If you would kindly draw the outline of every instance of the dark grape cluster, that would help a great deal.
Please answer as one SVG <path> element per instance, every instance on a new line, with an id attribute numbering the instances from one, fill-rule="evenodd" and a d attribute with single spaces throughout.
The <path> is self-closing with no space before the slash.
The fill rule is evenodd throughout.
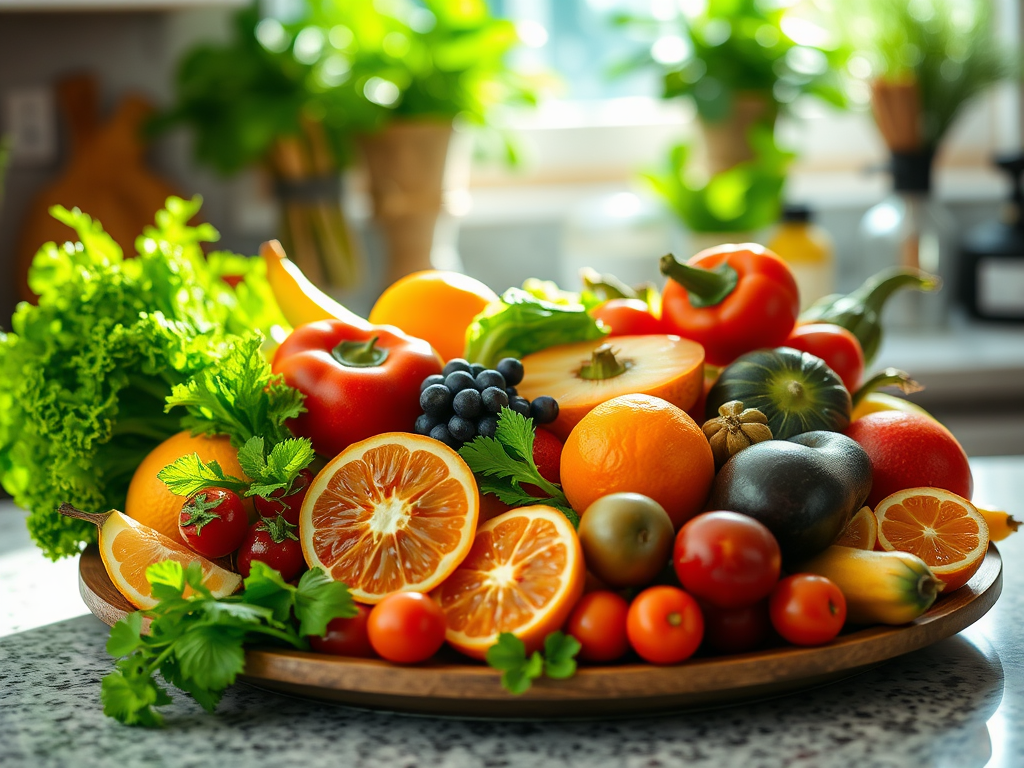
<path id="1" fill-rule="evenodd" d="M 524 373 L 522 362 L 514 358 L 503 358 L 493 370 L 457 357 L 446 364 L 442 373 L 427 377 L 421 384 L 420 405 L 424 413 L 418 417 L 415 424 L 416 433 L 434 438 L 456 449 L 478 436 L 494 437 L 501 408 L 506 406 L 539 424 L 553 422 L 558 416 L 558 404 L 552 397 L 542 396 L 531 402 L 518 394 L 516 387 L 522 380 Z"/>

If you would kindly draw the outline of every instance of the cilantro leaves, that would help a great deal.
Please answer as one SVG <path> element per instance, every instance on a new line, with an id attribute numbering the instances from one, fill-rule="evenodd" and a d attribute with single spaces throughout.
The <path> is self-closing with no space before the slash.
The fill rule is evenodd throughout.
<path id="1" fill-rule="evenodd" d="M 203 573 L 197 560 L 184 567 L 176 561 L 164 561 L 148 567 L 146 576 L 160 604 L 151 609 L 130 614 L 113 626 L 107 645 L 108 654 L 119 658 L 113 671 L 103 678 L 100 692 L 105 714 L 125 724 L 158 727 L 164 722 L 157 708 L 173 702 L 165 688 L 157 681 L 157 673 L 171 685 L 191 695 L 206 711 L 214 711 L 224 691 L 245 668 L 244 645 L 255 640 L 307 648 L 306 635 L 322 635 L 331 619 L 357 615 L 347 586 L 332 580 L 318 568 L 304 573 L 296 587 L 283 581 L 278 572 L 255 560 L 249 577 L 244 580 L 244 592 L 218 599 L 203 585 Z M 150 619 L 149 634 L 143 634 L 143 619 Z"/>
<path id="2" fill-rule="evenodd" d="M 566 679 L 574 676 L 577 666 L 575 658 L 582 646 L 575 638 L 556 630 L 545 638 L 543 654 L 536 650 L 527 658 L 524 642 L 510 633 L 504 632 L 500 634 L 498 640 L 486 653 L 486 661 L 490 666 L 503 672 L 501 679 L 502 686 L 512 694 L 519 695 L 529 690 L 533 681 L 544 674 L 553 679 Z"/>
<path id="3" fill-rule="evenodd" d="M 533 421 L 507 407 L 502 407 L 494 438 L 478 437 L 458 450 L 478 479 L 480 492 L 493 494 L 503 502 L 512 506 L 522 506 L 541 503 L 558 509 L 578 528 L 579 516 L 572 510 L 560 486 L 550 482 L 541 475 L 533 457 L 534 430 Z M 534 496 L 523 489 L 522 484 L 531 484 L 541 489 L 545 496 Z"/>

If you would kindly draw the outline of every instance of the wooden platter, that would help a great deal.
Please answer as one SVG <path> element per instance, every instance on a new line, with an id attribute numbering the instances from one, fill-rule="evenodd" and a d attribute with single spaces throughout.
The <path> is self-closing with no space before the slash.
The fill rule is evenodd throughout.
<path id="1" fill-rule="evenodd" d="M 708 708 L 738 701 L 776 696 L 840 679 L 956 634 L 981 618 L 995 603 L 1001 591 L 1002 562 L 997 549 L 992 544 L 980 569 L 966 586 L 942 598 L 919 620 L 901 627 L 875 626 L 845 633 L 829 645 L 817 648 L 779 647 L 741 655 L 695 658 L 681 665 L 662 667 L 646 664 L 581 667 L 575 677 L 566 681 L 540 680 L 522 696 L 512 696 L 500 687 L 498 672 L 454 654 L 422 665 L 396 666 L 383 661 L 330 656 L 285 650 L 249 650 L 246 655 L 245 683 L 296 696 L 391 711 L 442 716 L 517 718 L 564 718 L 621 717 L 650 712 Z M 91 546 L 80 558 L 80 592 L 90 611 L 109 625 L 134 610 L 110 582 L 96 548 Z"/>

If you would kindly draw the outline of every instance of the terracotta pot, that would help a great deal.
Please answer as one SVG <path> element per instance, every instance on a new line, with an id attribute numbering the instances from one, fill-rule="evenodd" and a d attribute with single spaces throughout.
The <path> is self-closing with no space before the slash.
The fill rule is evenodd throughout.
<path id="1" fill-rule="evenodd" d="M 764 121 L 773 126 L 777 113 L 776 104 L 768 97 L 758 93 L 744 93 L 736 95 L 732 114 L 724 120 L 713 122 L 699 120 L 704 141 L 707 172 L 712 176 L 729 169 L 740 163 L 753 159 L 754 154 L 748 140 L 750 130 L 758 121 Z"/>
<path id="2" fill-rule="evenodd" d="M 442 207 L 444 174 L 452 126 L 450 121 L 424 121 L 394 122 L 379 133 L 361 138 L 360 144 L 368 170 L 374 220 L 384 240 L 388 261 L 384 272 L 387 285 L 408 273 L 431 268 L 431 254 L 435 224 Z"/>

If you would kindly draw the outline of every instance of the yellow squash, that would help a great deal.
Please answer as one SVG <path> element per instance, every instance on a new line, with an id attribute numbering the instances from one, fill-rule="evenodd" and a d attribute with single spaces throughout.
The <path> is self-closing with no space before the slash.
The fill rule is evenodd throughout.
<path id="1" fill-rule="evenodd" d="M 975 505 L 976 509 L 983 515 L 989 527 L 990 541 L 1000 541 L 1008 537 L 1019 529 L 1021 522 L 1005 511 L 1000 510 L 988 509 Z"/>

